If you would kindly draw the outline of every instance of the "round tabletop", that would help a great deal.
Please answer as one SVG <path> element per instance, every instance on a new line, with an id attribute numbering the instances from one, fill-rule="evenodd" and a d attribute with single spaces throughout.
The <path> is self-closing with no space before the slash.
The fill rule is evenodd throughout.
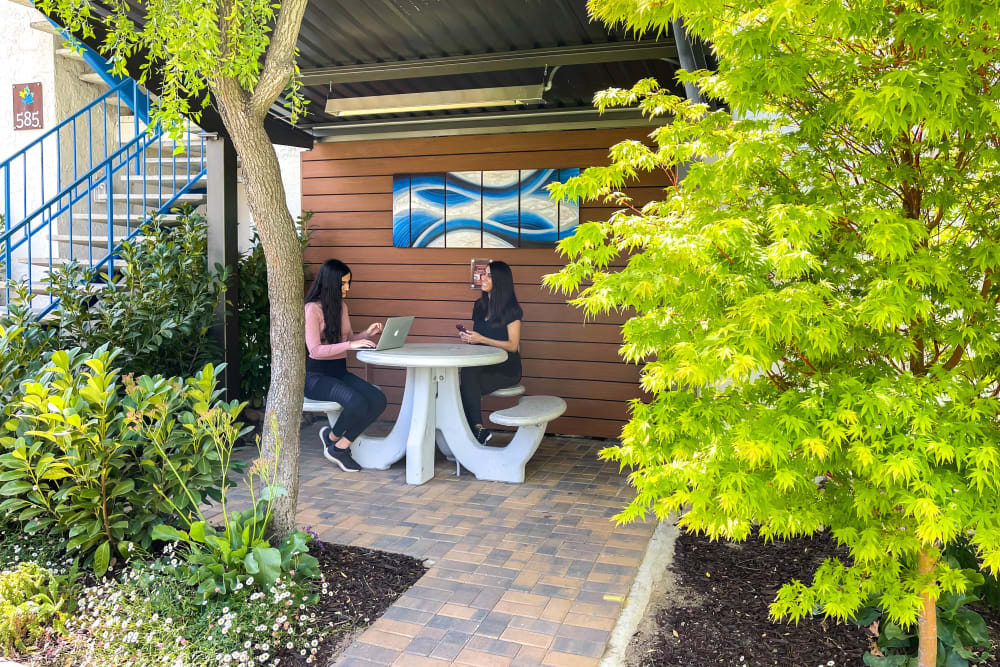
<path id="1" fill-rule="evenodd" d="M 472 345 L 460 343 L 445 344 L 439 343 L 417 343 L 407 344 L 395 349 L 379 351 L 369 349 L 358 351 L 357 358 L 361 361 L 370 364 L 403 367 L 465 367 L 491 365 L 504 362 L 507 358 L 507 352 L 499 348 L 483 345 Z"/>

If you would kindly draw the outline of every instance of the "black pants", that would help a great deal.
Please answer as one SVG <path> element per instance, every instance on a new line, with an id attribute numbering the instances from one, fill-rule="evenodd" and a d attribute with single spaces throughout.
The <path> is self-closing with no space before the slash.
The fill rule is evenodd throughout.
<path id="1" fill-rule="evenodd" d="M 315 373 L 307 373 L 305 381 L 305 396 L 313 400 L 337 402 L 344 408 L 332 429 L 333 435 L 337 438 L 345 437 L 352 442 L 382 414 L 387 403 L 384 393 L 377 387 L 346 371 L 341 377 Z"/>
<path id="2" fill-rule="evenodd" d="M 460 389 L 464 413 L 470 427 L 484 423 L 482 419 L 482 396 L 502 388 L 518 384 L 521 378 L 521 368 L 520 359 L 509 359 L 501 364 L 473 367 L 460 368 Z"/>

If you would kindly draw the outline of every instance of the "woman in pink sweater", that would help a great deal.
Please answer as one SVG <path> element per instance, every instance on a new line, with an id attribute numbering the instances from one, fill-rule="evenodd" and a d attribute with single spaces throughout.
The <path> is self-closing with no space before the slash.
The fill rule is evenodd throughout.
<path id="1" fill-rule="evenodd" d="M 358 471 L 362 469 L 351 456 L 349 446 L 376 420 L 386 407 L 386 398 L 382 391 L 347 370 L 346 357 L 348 349 L 375 348 L 375 343 L 370 339 L 382 331 L 381 323 L 372 323 L 363 333 L 353 333 L 345 300 L 351 285 L 351 272 L 347 265 L 337 259 L 328 259 L 321 267 L 315 280 L 305 298 L 305 334 L 307 350 L 305 388 L 305 396 L 313 400 L 337 402 L 344 408 L 334 427 L 326 426 L 319 431 L 325 457 L 345 471 Z"/>

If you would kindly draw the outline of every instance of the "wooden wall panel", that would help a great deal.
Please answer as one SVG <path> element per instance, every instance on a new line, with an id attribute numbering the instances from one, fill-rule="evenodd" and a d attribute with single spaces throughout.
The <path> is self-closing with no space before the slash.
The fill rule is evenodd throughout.
<path id="1" fill-rule="evenodd" d="M 390 316 L 416 315 L 411 342 L 457 341 L 455 323 L 470 323 L 472 304 L 479 293 L 468 287 L 470 258 L 483 257 L 506 261 L 512 266 L 517 292 L 525 313 L 522 334 L 523 383 L 529 394 L 551 394 L 563 397 L 569 406 L 565 415 L 549 424 L 549 432 L 601 437 L 617 437 L 628 414 L 628 400 L 644 397 L 638 383 L 639 368 L 619 360 L 620 327 L 630 314 L 608 314 L 589 319 L 540 284 L 543 276 L 557 271 L 564 264 L 555 249 L 392 248 L 392 175 L 399 173 L 583 167 L 608 163 L 608 147 L 622 140 L 643 140 L 642 130 L 600 130 L 320 144 L 302 156 L 302 210 L 315 212 L 309 224 L 311 236 L 304 260 L 313 272 L 326 258 L 338 257 L 352 266 L 354 281 L 348 303 L 356 330 Z M 351 358 L 349 368 L 385 389 L 390 404 L 384 418 L 393 419 L 397 415 L 405 377 L 403 370 L 366 366 Z M 639 206 L 658 197 L 666 183 L 665 175 L 645 174 L 627 192 Z M 617 209 L 614 205 L 597 202 L 581 207 L 581 220 L 605 220 Z M 484 402 L 485 412 L 512 405 L 515 400 L 488 398 Z"/>

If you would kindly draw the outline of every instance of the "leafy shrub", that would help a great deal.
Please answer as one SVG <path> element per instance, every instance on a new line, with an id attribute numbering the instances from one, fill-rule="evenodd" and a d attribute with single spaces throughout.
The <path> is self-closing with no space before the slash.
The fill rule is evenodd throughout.
<path id="1" fill-rule="evenodd" d="M 937 663 L 949 667 L 966 667 L 970 664 L 986 663 L 991 656 L 989 652 L 991 645 L 987 626 L 981 615 L 967 606 L 997 595 L 997 581 L 990 573 L 979 571 L 979 563 L 968 539 L 961 538 L 948 545 L 943 554 L 949 566 L 961 571 L 968 584 L 967 592 L 944 592 L 936 602 L 937 634 Z M 854 622 L 863 627 L 868 627 L 878 634 L 877 650 L 866 653 L 863 661 L 870 667 L 913 667 L 917 666 L 918 632 L 917 625 L 905 628 L 892 621 L 877 602 L 873 601 L 859 612 Z"/>
<path id="2" fill-rule="evenodd" d="M 14 415 L 5 422 L 0 439 L 0 495 L 5 497 L 0 510 L 14 516 L 29 534 L 43 530 L 54 536 L 66 535 L 68 552 L 78 549 L 99 575 L 106 571 L 116 551 L 122 554 L 133 541 L 145 549 L 151 544 L 153 527 L 177 510 L 192 511 L 208 498 L 221 499 L 221 465 L 216 447 L 201 417 L 211 409 L 233 409 L 217 400 L 216 369 L 210 365 L 190 379 L 154 377 L 120 378 L 112 367 L 118 353 L 101 348 L 91 355 L 77 350 L 53 352 L 50 363 L 32 380 L 25 383 Z M 158 445 L 170 460 L 170 473 L 145 434 L 153 429 L 158 435 Z M 183 485 L 173 471 L 184 477 Z M 135 429 L 137 422 L 148 428 Z"/>
<path id="3" fill-rule="evenodd" d="M 20 385 L 26 379 L 35 376 L 44 364 L 46 351 L 52 344 L 54 335 L 52 331 L 42 326 L 35 314 L 28 306 L 30 295 L 25 286 L 21 285 L 13 288 L 14 297 L 4 313 L 0 314 L 0 424 L 9 416 L 20 392 Z"/>
<path id="4" fill-rule="evenodd" d="M 170 569 L 189 585 L 196 585 L 203 599 L 219 593 L 224 596 L 247 585 L 268 588 L 284 574 L 305 580 L 318 575 L 318 560 L 307 552 L 312 535 L 297 531 L 284 538 L 278 547 L 273 547 L 266 538 L 275 499 L 286 494 L 286 489 L 277 484 L 277 456 L 281 446 L 279 441 L 274 459 L 257 458 L 246 479 L 252 507 L 244 511 L 230 512 L 226 500 L 226 487 L 222 488 L 220 500 L 223 524 L 222 530 L 218 531 L 207 523 L 199 508 L 195 505 L 199 520 L 192 522 L 190 513 L 178 512 L 187 525 L 187 530 L 179 530 L 166 524 L 155 527 L 152 534 L 154 539 L 184 544 L 186 564 Z M 204 415 L 203 420 L 217 451 L 223 480 L 228 474 L 233 445 L 241 433 L 235 419 L 242 407 L 234 402 L 227 410 L 214 409 Z M 150 440 L 186 492 L 185 480 L 172 465 L 154 430 Z M 258 495 L 256 479 L 262 486 Z"/>
<path id="5" fill-rule="evenodd" d="M 980 599 L 972 593 L 945 592 L 937 601 L 937 664 L 949 667 L 966 667 L 972 663 L 980 664 L 988 662 L 990 642 L 987 625 L 981 615 L 967 606 Z M 864 664 L 870 667 L 917 667 L 918 630 L 916 625 L 905 628 L 890 620 L 881 607 L 876 605 L 862 609 L 856 620 L 859 625 L 870 626 L 878 620 L 878 653 L 871 651 L 864 656 Z M 983 577 L 974 570 L 969 570 L 964 573 L 973 585 L 982 585 Z"/>
<path id="6" fill-rule="evenodd" d="M 145 227 L 142 236 L 123 244 L 113 280 L 75 261 L 53 269 L 49 292 L 59 299 L 59 336 L 63 347 L 80 347 L 91 352 L 104 345 L 120 347 L 122 351 L 119 362 L 125 370 L 136 374 L 189 375 L 205 364 L 222 359 L 220 349 L 209 334 L 217 305 L 224 291 L 228 273 L 217 265 L 214 270 L 207 265 L 207 224 L 204 217 L 186 211 L 174 227 L 155 220 Z"/>
<path id="7" fill-rule="evenodd" d="M 241 255 L 238 266 L 239 288 L 237 301 L 240 324 L 241 395 L 252 406 L 259 407 L 263 404 L 270 382 L 270 338 L 269 334 L 270 316 L 266 264 L 264 254 L 255 230 L 252 250 Z M 308 246 L 308 238 L 305 225 L 312 216 L 312 212 L 304 212 L 297 223 L 303 250 Z"/>
<path id="8" fill-rule="evenodd" d="M 945 557 L 952 560 L 956 567 L 977 570 L 982 577 L 982 584 L 975 587 L 975 594 L 995 612 L 1000 612 L 1000 581 L 986 568 L 981 567 L 975 549 L 967 535 L 959 535 L 944 551 Z"/>
<path id="9" fill-rule="evenodd" d="M 13 570 L 0 573 L 0 644 L 6 656 L 15 648 L 21 651 L 28 650 L 50 626 L 57 631 L 64 631 L 65 616 L 72 598 L 69 583 L 75 578 L 75 574 L 65 577 L 59 577 L 36 563 L 22 563 Z"/>

